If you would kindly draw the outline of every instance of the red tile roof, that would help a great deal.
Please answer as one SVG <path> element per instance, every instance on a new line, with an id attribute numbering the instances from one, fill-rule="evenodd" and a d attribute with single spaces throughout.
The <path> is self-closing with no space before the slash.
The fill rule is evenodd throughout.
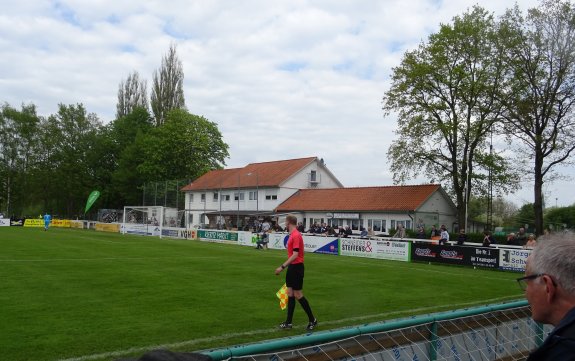
<path id="1" fill-rule="evenodd" d="M 341 188 L 321 189 L 302 189 L 290 197 L 276 208 L 276 212 L 313 211 L 415 211 L 436 191 L 440 189 L 440 185 L 436 184 L 426 184 L 424 185 L 392 186 L 374 187 Z"/>
<path id="2" fill-rule="evenodd" d="M 206 190 L 228 189 L 265 187 L 278 187 L 287 180 L 303 168 L 318 158 L 316 157 L 310 157 L 306 158 L 275 161 L 259 163 L 251 163 L 242 168 L 238 168 L 218 170 L 211 171 L 203 175 L 190 184 L 182 188 L 181 191 Z"/>

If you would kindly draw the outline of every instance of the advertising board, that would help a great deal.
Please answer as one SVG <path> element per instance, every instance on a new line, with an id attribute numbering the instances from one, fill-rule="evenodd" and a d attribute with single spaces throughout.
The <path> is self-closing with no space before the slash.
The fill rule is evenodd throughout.
<path id="1" fill-rule="evenodd" d="M 411 251 L 411 259 L 414 261 L 423 261 L 470 266 L 474 266 L 490 268 L 499 268 L 499 249 L 483 247 L 453 246 L 443 245 L 435 245 L 415 242 L 412 246 Z"/>
<path id="2" fill-rule="evenodd" d="M 340 255 L 347 256 L 363 257 L 401 261 L 410 261 L 410 242 L 406 242 L 386 240 L 351 239 L 345 238 L 340 238 Z"/>
<path id="3" fill-rule="evenodd" d="M 526 263 L 527 259 L 531 252 L 531 250 L 523 249 L 500 249 L 499 269 L 520 272 L 525 272 Z"/>

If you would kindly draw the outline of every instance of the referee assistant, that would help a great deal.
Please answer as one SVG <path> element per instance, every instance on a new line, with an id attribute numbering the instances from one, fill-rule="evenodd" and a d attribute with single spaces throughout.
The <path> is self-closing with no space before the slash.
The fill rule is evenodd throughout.
<path id="1" fill-rule="evenodd" d="M 304 264 L 304 244 L 302 235 L 297 229 L 297 218 L 291 214 L 286 217 L 286 228 L 290 233 L 287 244 L 288 255 L 288 259 L 275 270 L 275 274 L 279 275 L 283 269 L 287 268 L 286 277 L 286 282 L 288 297 L 288 308 L 286 321 L 282 323 L 278 326 L 282 329 L 292 329 L 292 324 L 293 315 L 295 308 L 295 300 L 297 299 L 308 316 L 309 322 L 306 329 L 312 331 L 317 325 L 318 321 L 314 316 L 307 300 L 303 294 Z"/>

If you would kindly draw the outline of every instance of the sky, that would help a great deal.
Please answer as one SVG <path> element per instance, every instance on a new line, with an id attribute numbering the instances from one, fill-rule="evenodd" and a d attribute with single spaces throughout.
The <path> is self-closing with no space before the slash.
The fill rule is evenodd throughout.
<path id="1" fill-rule="evenodd" d="M 58 104 L 82 104 L 105 124 L 114 119 L 119 83 L 135 70 L 147 81 L 150 91 L 153 72 L 158 69 L 171 43 L 175 45 L 184 70 L 184 94 L 188 110 L 216 123 L 229 147 L 230 156 L 226 161 L 226 167 L 242 167 L 249 163 L 315 156 L 323 158 L 328 168 L 347 187 L 392 185 L 392 174 L 387 157 L 388 148 L 394 139 L 397 120 L 394 115 L 384 116 L 381 99 L 389 87 L 392 68 L 399 65 L 404 53 L 415 48 L 439 28 L 477 3 L 473 0 L 316 0 L 241 1 L 193 0 L 158 1 L 107 0 L 80 1 L 0 0 L 0 102 L 18 107 L 23 103 L 34 103 L 40 115 L 47 116 L 56 112 Z M 575 189 L 567 179 L 546 185 L 543 192 L 551 205 L 567 206 L 575 203 Z M 506 197 L 519 206 L 533 200 L 532 184 L 525 182 L 517 193 Z M 485 0 L 480 5 L 499 16 L 515 1 Z M 525 9 L 536 6 L 537 0 L 517 0 L 519 7 Z M 427 181 L 423 174 L 409 184 L 419 184 Z"/>

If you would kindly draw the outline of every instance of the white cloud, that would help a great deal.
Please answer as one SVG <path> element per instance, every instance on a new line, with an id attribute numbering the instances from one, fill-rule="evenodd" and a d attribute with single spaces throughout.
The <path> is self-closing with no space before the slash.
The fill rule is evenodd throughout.
<path id="1" fill-rule="evenodd" d="M 240 166 L 252 162 L 312 156 L 322 157 L 335 175 L 347 186 L 391 184 L 391 174 L 386 157 L 387 149 L 394 138 L 395 120 L 393 116 L 384 117 L 380 101 L 388 86 L 392 67 L 398 65 L 405 51 L 416 47 L 441 25 L 474 5 L 476 1 L 394 0 L 378 1 L 262 1 L 117 1 L 105 0 L 88 2 L 79 0 L 45 1 L 22 0 L 5 5 L 0 17 L 0 101 L 17 106 L 23 102 L 34 102 L 43 116 L 55 113 L 58 103 L 70 104 L 80 102 L 106 122 L 114 118 L 117 86 L 134 69 L 151 85 L 152 73 L 158 67 L 171 42 L 176 43 L 184 67 L 186 104 L 191 111 L 217 123 L 230 147 L 228 166 Z M 488 0 L 480 4 L 499 15 L 515 2 Z M 566 205 L 574 202 L 573 192 L 562 189 Z M 537 0 L 521 0 L 518 5 L 523 8 L 537 5 Z"/>

